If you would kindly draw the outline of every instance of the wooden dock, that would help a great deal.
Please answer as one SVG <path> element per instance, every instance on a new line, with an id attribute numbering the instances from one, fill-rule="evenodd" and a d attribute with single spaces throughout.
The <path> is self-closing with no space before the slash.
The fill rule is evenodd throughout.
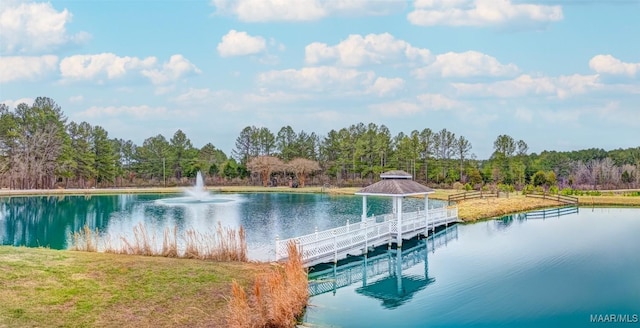
<path id="1" fill-rule="evenodd" d="M 427 236 L 441 226 L 445 226 L 462 221 L 458 220 L 458 208 L 454 206 L 431 209 L 426 213 L 422 211 L 403 213 L 400 228 L 393 214 L 389 214 L 371 217 L 364 220 L 352 223 L 348 222 L 343 226 L 327 230 L 315 232 L 307 235 L 281 240 L 276 240 L 276 261 L 285 260 L 287 256 L 287 246 L 290 242 L 294 242 L 300 250 L 306 267 L 313 266 L 320 263 L 335 262 L 350 255 L 361 255 L 366 253 L 372 248 L 383 245 L 397 244 L 398 237 L 400 231 L 401 239 L 410 239 L 420 235 Z"/>

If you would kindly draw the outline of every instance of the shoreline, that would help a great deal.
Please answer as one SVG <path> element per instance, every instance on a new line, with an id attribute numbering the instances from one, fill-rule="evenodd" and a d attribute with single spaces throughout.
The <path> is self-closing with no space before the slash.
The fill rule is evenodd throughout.
<path id="1" fill-rule="evenodd" d="M 557 201 L 528 198 L 518 193 L 513 193 L 507 198 L 481 198 L 462 201 L 458 202 L 459 216 L 462 221 L 466 223 L 492 219 L 507 215 L 533 210 L 561 206 L 566 204 Z M 0 189 L 0 197 L 61 196 L 103 195 L 124 194 L 179 194 L 190 187 L 133 187 L 131 188 L 103 188 L 81 189 L 34 189 L 28 190 L 6 189 Z M 334 188 L 314 187 L 293 188 L 289 187 L 235 186 L 209 186 L 204 188 L 210 192 L 227 193 L 271 193 L 275 192 L 290 193 L 322 193 L 330 195 L 340 195 L 351 196 L 361 188 L 357 187 Z M 600 196 L 578 196 L 578 206 L 603 207 L 640 207 L 640 196 L 604 195 Z M 461 192 L 453 189 L 437 189 L 435 193 L 429 195 L 429 199 L 447 201 L 449 195 Z"/>
<path id="2" fill-rule="evenodd" d="M 10 287 L 4 301 L 0 301 L 0 327 L 42 326 L 52 323 L 63 326 L 71 323 L 89 325 L 100 325 L 108 322 L 127 327 L 144 325 L 169 326 L 177 324 L 185 326 L 198 326 L 210 324 L 225 325 L 229 315 L 227 303 L 232 292 L 232 281 L 237 280 L 247 291 L 247 296 L 253 295 L 253 280 L 266 270 L 272 270 L 276 264 L 265 262 L 215 262 L 201 260 L 155 256 L 127 255 L 20 247 L 6 245 L 0 247 L 0 263 L 5 263 L 9 274 L 0 276 L 0 285 Z M 556 201 L 525 197 L 519 194 L 511 194 L 509 198 L 479 198 L 458 202 L 459 216 L 465 224 L 491 220 L 505 215 L 564 205 Z M 49 190 L 0 190 L 0 197 L 90 195 L 170 193 L 179 193 L 188 187 L 163 188 L 75 189 Z M 323 193 L 330 195 L 352 195 L 360 188 L 337 188 L 325 189 L 318 187 L 297 188 L 279 187 L 272 188 L 233 186 L 229 187 L 209 187 L 205 189 L 214 192 L 266 192 Z M 640 197 L 622 196 L 580 196 L 578 206 L 588 206 L 635 207 L 640 206 Z M 446 200 L 456 190 L 437 190 L 430 199 Z M 48 317 L 51 309 L 65 309 L 65 315 L 56 317 L 53 323 Z M 163 281 L 162 288 L 148 287 L 157 285 L 158 278 Z M 46 299 L 48 303 L 32 301 Z M 41 289 L 32 289 L 36 283 Z"/>

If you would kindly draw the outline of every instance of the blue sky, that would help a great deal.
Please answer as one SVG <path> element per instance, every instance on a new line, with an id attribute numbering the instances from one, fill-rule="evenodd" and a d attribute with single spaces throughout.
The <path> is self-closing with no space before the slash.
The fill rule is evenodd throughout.
<path id="1" fill-rule="evenodd" d="M 111 137 L 129 139 L 140 145 L 144 139 L 161 133 L 168 138 L 181 128 L 198 148 L 209 142 L 229 154 L 240 131 L 247 125 L 266 126 L 275 134 L 284 125 L 321 135 L 359 122 L 385 124 L 394 134 L 429 128 L 435 131 L 447 129 L 470 140 L 477 158 L 490 157 L 495 138 L 502 133 L 527 142 L 531 151 L 638 147 L 640 140 L 640 0 L 557 0 L 458 0 L 374 1 L 348 0 L 78 1 L 39 2 L 4 0 L 0 3 L 0 100 L 11 107 L 43 95 L 55 99 L 70 120 L 103 126 Z"/>

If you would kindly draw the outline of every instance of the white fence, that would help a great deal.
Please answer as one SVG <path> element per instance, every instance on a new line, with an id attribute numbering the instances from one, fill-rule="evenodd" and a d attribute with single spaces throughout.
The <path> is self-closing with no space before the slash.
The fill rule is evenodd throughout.
<path id="1" fill-rule="evenodd" d="M 333 266 L 322 271 L 309 272 L 309 296 L 315 296 L 331 291 L 335 292 L 338 289 L 352 284 L 361 282 L 366 286 L 366 280 L 372 281 L 382 276 L 390 276 L 392 274 L 392 263 L 393 257 L 391 252 L 386 252 L 381 254 L 345 264 L 340 266 Z M 456 225 L 437 233 L 418 243 L 410 248 L 402 249 L 402 270 L 406 270 L 416 265 L 425 261 L 427 253 L 433 252 L 437 249 L 458 238 L 458 231 Z"/>
<path id="2" fill-rule="evenodd" d="M 276 240 L 276 261 L 287 258 L 287 246 L 292 240 L 302 253 L 303 260 L 306 266 L 312 266 L 319 263 L 330 261 L 335 261 L 348 255 L 360 255 L 367 252 L 370 247 L 374 247 L 393 242 L 398 234 L 397 220 L 392 215 L 385 215 L 372 217 L 366 220 L 353 223 L 348 222 L 343 226 L 306 235 L 283 240 Z M 402 213 L 402 238 L 407 239 L 414 237 L 419 234 L 427 235 L 428 231 L 447 224 L 458 222 L 458 207 L 443 207 L 429 210 L 428 216 L 424 211 Z"/>

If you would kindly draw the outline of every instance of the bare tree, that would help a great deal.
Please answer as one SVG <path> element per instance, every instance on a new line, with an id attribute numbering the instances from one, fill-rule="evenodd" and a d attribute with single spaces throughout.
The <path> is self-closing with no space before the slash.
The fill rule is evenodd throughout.
<path id="1" fill-rule="evenodd" d="M 305 182 L 308 174 L 317 171 L 321 169 L 317 161 L 310 160 L 303 158 L 296 158 L 287 163 L 287 169 L 294 173 L 296 177 L 299 182 L 301 187 L 305 187 Z"/>
<path id="2" fill-rule="evenodd" d="M 258 156 L 248 160 L 247 167 L 250 171 L 259 173 L 260 175 L 263 186 L 267 186 L 272 172 L 284 169 L 284 164 L 279 158 L 271 156 Z"/>

